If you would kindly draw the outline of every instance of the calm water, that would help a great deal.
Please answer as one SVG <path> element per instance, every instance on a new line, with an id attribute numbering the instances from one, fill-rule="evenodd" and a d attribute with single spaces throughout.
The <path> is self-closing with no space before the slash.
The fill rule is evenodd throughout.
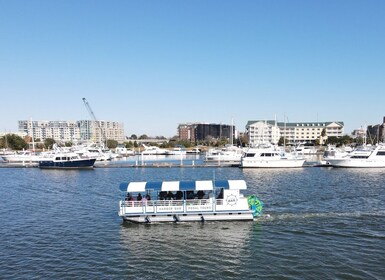
<path id="1" fill-rule="evenodd" d="M 340 169 L 308 168 L 289 170 L 245 170 L 234 168 L 103 168 L 87 171 L 68 171 L 40 170 L 36 168 L 0 168 L 0 237 L 0 279 L 134 279 L 370 279 L 385 279 L 385 169 Z M 226 222 L 140 225 L 124 224 L 118 216 L 119 183 L 123 181 L 213 179 L 245 179 L 249 187 L 248 193 L 256 193 L 265 203 L 265 215 L 258 222 Z"/>

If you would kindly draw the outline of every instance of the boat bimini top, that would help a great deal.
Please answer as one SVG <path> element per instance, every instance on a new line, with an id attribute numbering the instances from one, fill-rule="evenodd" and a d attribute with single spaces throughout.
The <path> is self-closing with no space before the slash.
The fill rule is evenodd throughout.
<path id="1" fill-rule="evenodd" d="M 126 182 L 120 184 L 120 190 L 123 192 L 143 192 L 151 190 L 154 191 L 180 191 L 197 190 L 195 191 L 204 190 L 213 190 L 216 188 L 220 188 L 232 190 L 243 190 L 247 189 L 246 181 L 242 180 L 220 180 L 216 181 L 208 180 L 203 180 L 201 181 L 167 181 L 145 182 Z"/>

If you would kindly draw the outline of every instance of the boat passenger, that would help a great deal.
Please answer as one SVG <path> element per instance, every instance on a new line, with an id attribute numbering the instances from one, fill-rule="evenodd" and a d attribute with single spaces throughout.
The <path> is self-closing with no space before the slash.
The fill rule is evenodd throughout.
<path id="1" fill-rule="evenodd" d="M 177 191 L 176 196 L 176 200 L 182 200 L 183 196 L 183 192 L 181 191 Z"/>
<path id="2" fill-rule="evenodd" d="M 127 201 L 133 200 L 132 199 L 132 197 L 130 193 L 127 193 L 127 195 L 125 199 Z"/>
<path id="3" fill-rule="evenodd" d="M 159 193 L 159 200 L 165 200 L 167 195 L 167 192 L 166 191 L 162 191 L 160 192 Z"/>
<path id="4" fill-rule="evenodd" d="M 145 197 L 147 201 L 148 200 L 151 200 L 151 198 L 149 194 L 147 193 Z"/>
<path id="5" fill-rule="evenodd" d="M 137 201 L 141 201 L 142 199 L 142 195 L 139 193 L 137 196 Z"/>
<path id="6" fill-rule="evenodd" d="M 220 192 L 217 197 L 217 199 L 223 199 L 223 188 L 221 188 Z"/>
<path id="7" fill-rule="evenodd" d="M 174 195 L 170 190 L 167 194 L 167 199 L 169 200 L 173 200 L 174 199 Z"/>
<path id="8" fill-rule="evenodd" d="M 203 198 L 205 194 L 205 192 L 201 190 L 199 190 L 197 194 L 198 195 L 198 199 L 203 199 Z"/>
<path id="9" fill-rule="evenodd" d="M 186 193 L 187 199 L 194 199 L 194 191 L 187 191 Z"/>

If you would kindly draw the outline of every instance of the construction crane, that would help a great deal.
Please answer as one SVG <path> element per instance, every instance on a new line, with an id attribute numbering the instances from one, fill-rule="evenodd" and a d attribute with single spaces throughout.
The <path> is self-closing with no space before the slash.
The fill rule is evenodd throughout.
<path id="1" fill-rule="evenodd" d="M 101 126 L 99 121 L 97 119 L 91 107 L 86 99 L 87 98 L 82 98 L 83 101 L 86 108 L 93 120 L 97 125 L 100 130 L 100 135 L 101 139 L 100 140 L 100 144 L 102 144 L 105 140 L 106 142 L 106 136 L 104 131 Z"/>

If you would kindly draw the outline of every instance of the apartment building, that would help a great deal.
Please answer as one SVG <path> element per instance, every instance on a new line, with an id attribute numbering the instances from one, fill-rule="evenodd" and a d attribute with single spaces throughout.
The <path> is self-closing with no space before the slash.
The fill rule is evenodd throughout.
<path id="1" fill-rule="evenodd" d="M 97 122 L 88 120 L 72 121 L 42 121 L 20 120 L 18 123 L 18 131 L 26 133 L 29 136 L 42 141 L 48 138 L 51 138 L 58 142 L 67 142 L 86 141 L 101 142 L 107 139 L 115 140 L 119 142 L 124 142 L 124 128 L 122 123 L 107 121 L 97 121 Z"/>

